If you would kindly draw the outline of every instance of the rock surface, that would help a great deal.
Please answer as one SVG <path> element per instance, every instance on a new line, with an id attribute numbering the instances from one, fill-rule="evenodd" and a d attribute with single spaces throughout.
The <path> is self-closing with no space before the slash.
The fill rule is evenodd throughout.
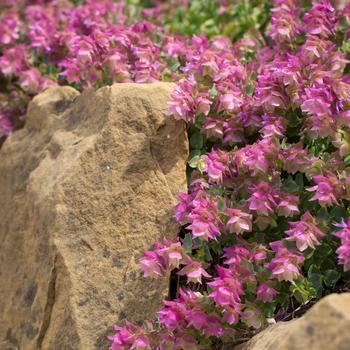
<path id="1" fill-rule="evenodd" d="M 127 318 L 134 322 L 139 322 L 154 314 L 168 288 L 168 280 L 151 280 L 143 278 L 137 262 L 143 251 L 159 238 L 176 238 L 179 229 L 172 217 L 172 207 L 176 202 L 176 192 L 186 190 L 187 139 L 184 125 L 166 116 L 167 103 L 173 84 L 158 83 L 148 85 L 118 84 L 81 94 L 69 87 L 50 88 L 34 98 L 30 105 L 25 128 L 12 134 L 5 142 L 0 152 L 0 243 L 0 349 L 41 350 L 73 350 L 108 349 L 107 335 L 111 333 L 111 326 Z"/>
<path id="2" fill-rule="evenodd" d="M 308 350 L 350 350 L 350 293 L 345 294 L 333 294 L 326 297 L 313 306 L 305 315 L 298 319 L 287 322 L 282 322 L 269 327 L 254 337 L 247 343 L 234 348 L 237 350 L 299 350 L 303 349 Z"/>

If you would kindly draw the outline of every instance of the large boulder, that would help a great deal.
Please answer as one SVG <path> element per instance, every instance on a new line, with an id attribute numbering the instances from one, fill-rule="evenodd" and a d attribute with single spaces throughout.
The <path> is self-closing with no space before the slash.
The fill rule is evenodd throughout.
<path id="1" fill-rule="evenodd" d="M 146 85 L 118 84 L 82 94 L 70 87 L 50 88 L 34 98 L 29 107 L 25 128 L 12 134 L 3 144 L 0 153 L 0 349 L 43 350 L 72 350 L 109 349 L 107 335 L 111 333 L 111 326 L 126 319 L 139 323 L 153 315 L 168 290 L 168 279 L 154 280 L 144 279 L 138 265 L 138 259 L 153 242 L 163 238 L 176 239 L 179 229 L 173 218 L 172 208 L 178 191 L 186 191 L 186 162 L 188 153 L 185 126 L 166 116 L 167 104 L 173 85 L 164 83 Z"/>
<path id="2" fill-rule="evenodd" d="M 254 337 L 247 343 L 235 348 L 235 350 L 299 350 L 303 349 L 308 350 L 350 350 L 350 293 L 345 294 L 333 294 L 326 297 L 313 306 L 305 315 L 298 319 L 287 322 L 281 322 L 269 327 Z"/>

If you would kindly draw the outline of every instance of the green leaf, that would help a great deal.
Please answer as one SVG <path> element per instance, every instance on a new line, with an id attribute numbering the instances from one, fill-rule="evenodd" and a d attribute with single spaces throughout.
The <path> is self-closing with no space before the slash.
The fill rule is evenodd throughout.
<path id="1" fill-rule="evenodd" d="M 205 119 L 205 115 L 202 113 L 198 115 L 195 118 L 195 122 L 196 126 L 200 126 L 204 121 Z"/>
<path id="2" fill-rule="evenodd" d="M 214 84 L 211 89 L 209 91 L 211 98 L 216 98 L 218 93 L 216 88 Z"/>
<path id="3" fill-rule="evenodd" d="M 210 250 L 207 244 L 204 244 L 203 249 L 204 247 L 204 258 L 206 262 L 212 262 L 213 260 L 212 256 L 210 252 Z"/>
<path id="4" fill-rule="evenodd" d="M 184 249 L 187 254 L 191 254 L 192 252 L 192 239 L 190 234 L 188 232 L 185 236 L 185 238 L 183 240 L 183 245 Z"/>
<path id="5" fill-rule="evenodd" d="M 332 217 L 333 221 L 340 222 L 341 219 L 347 217 L 348 215 L 344 207 L 340 206 L 335 206 L 330 212 L 330 216 Z"/>
<path id="6" fill-rule="evenodd" d="M 193 149 L 200 149 L 202 148 L 204 144 L 204 140 L 203 135 L 202 135 L 198 132 L 197 132 L 193 134 L 190 139 L 190 144 Z"/>
<path id="7" fill-rule="evenodd" d="M 245 87 L 246 93 L 251 96 L 252 94 L 253 96 L 254 91 L 254 87 L 253 85 L 248 83 Z"/>
<path id="8" fill-rule="evenodd" d="M 316 297 L 317 293 L 316 290 L 310 282 L 305 278 L 301 277 L 300 279 L 291 282 L 290 290 L 295 298 L 299 303 L 304 304 L 310 300 Z"/>
<path id="9" fill-rule="evenodd" d="M 344 158 L 344 162 L 348 165 L 350 164 L 350 155 L 349 155 Z"/>
<path id="10" fill-rule="evenodd" d="M 315 289 L 317 294 L 318 299 L 322 294 L 322 288 L 323 276 L 320 274 L 313 274 L 308 277 L 309 281 Z"/>
<path id="11" fill-rule="evenodd" d="M 249 272 L 254 272 L 254 266 L 250 261 L 246 259 L 242 259 L 241 262 L 241 264 L 246 266 L 248 268 Z"/>
<path id="12" fill-rule="evenodd" d="M 265 315 L 265 317 L 269 318 L 273 318 L 276 308 L 276 304 L 274 303 L 259 303 L 259 306 L 263 311 Z"/>
<path id="13" fill-rule="evenodd" d="M 316 216 L 321 219 L 327 220 L 329 219 L 329 215 L 328 211 L 326 207 L 325 207 L 321 208 L 321 209 L 317 211 Z"/>
<path id="14" fill-rule="evenodd" d="M 297 183 L 290 177 L 284 182 L 283 186 L 285 190 L 289 192 L 294 193 L 299 191 L 299 187 Z"/>
<path id="15" fill-rule="evenodd" d="M 323 244 L 319 246 L 315 249 L 315 251 L 312 260 L 314 264 L 321 265 L 324 260 L 331 254 L 332 254 L 333 250 L 328 244 Z"/>
<path id="16" fill-rule="evenodd" d="M 330 258 L 327 258 L 323 260 L 320 266 L 321 271 L 332 270 L 336 269 L 337 266 L 334 260 Z"/>
<path id="17" fill-rule="evenodd" d="M 321 273 L 319 268 L 315 265 L 313 263 L 313 266 L 312 264 L 308 270 L 308 276 L 309 280 L 311 275 L 312 276 L 314 274 L 319 274 Z"/>
<path id="18" fill-rule="evenodd" d="M 197 149 L 193 150 L 192 149 L 189 155 L 189 159 L 191 159 L 196 156 L 200 156 L 201 155 L 201 151 Z"/>
<path id="19" fill-rule="evenodd" d="M 295 178 L 295 181 L 298 185 L 300 189 L 304 187 L 304 177 L 302 173 L 298 173 Z"/>
<path id="20" fill-rule="evenodd" d="M 219 211 L 225 211 L 226 209 L 226 204 L 224 199 L 223 198 L 219 198 L 218 203 L 218 207 Z"/>
<path id="21" fill-rule="evenodd" d="M 215 254 L 219 256 L 221 256 L 223 252 L 223 250 L 219 242 L 217 242 L 213 240 L 213 241 L 210 242 L 210 247 Z"/>
<path id="22" fill-rule="evenodd" d="M 337 282 L 341 276 L 336 270 L 333 270 L 329 269 L 331 270 L 326 270 L 324 273 L 324 282 L 327 287 L 333 287 Z"/>
<path id="23" fill-rule="evenodd" d="M 248 279 L 248 281 L 244 283 L 244 288 L 246 293 L 250 294 L 254 294 L 254 296 L 255 296 L 257 285 L 258 284 L 254 281 L 249 281 Z"/>
<path id="24" fill-rule="evenodd" d="M 198 164 L 200 160 L 200 156 L 197 155 L 197 156 L 192 157 L 188 162 L 189 166 L 192 168 L 197 168 Z"/>
<path id="25" fill-rule="evenodd" d="M 282 308 L 287 308 L 289 303 L 289 297 L 290 299 L 289 293 L 280 292 L 275 298 L 275 301 L 280 304 Z"/>

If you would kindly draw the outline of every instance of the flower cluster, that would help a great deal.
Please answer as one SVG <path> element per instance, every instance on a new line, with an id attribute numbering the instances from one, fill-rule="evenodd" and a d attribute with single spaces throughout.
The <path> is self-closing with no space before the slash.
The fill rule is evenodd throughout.
<path id="1" fill-rule="evenodd" d="M 165 301 L 155 320 L 140 327 L 127 322 L 125 326 L 115 326 L 115 336 L 110 337 L 113 350 L 139 349 L 182 350 L 211 349 L 219 338 L 233 337 L 237 329 L 260 328 L 279 313 L 287 313 L 291 305 L 300 305 L 331 290 L 338 283 L 344 283 L 344 271 L 350 270 L 350 221 L 344 221 L 349 215 L 350 185 L 350 5 L 340 9 L 334 8 L 329 0 L 315 0 L 303 7 L 295 0 L 273 0 L 269 22 L 257 7 L 263 25 L 254 22 L 250 15 L 240 22 L 247 32 L 228 26 L 230 16 L 236 19 L 241 7 L 222 0 L 209 2 L 204 12 L 217 14 L 218 25 L 211 27 L 206 20 L 196 24 L 206 33 L 192 33 L 185 18 L 182 31 L 176 21 L 179 7 L 186 6 L 190 18 L 195 2 L 179 0 L 172 2 L 150 1 L 150 8 L 140 8 L 126 1 L 86 0 L 75 6 L 70 0 L 7 0 L 0 7 L 0 134 L 7 134 L 22 124 L 26 105 L 30 98 L 48 85 L 69 84 L 79 89 L 121 82 L 147 83 L 159 80 L 176 82 L 169 104 L 169 115 L 188 124 L 191 150 L 189 165 L 191 169 L 188 193 L 180 193 L 174 216 L 183 227 L 179 240 L 158 242 L 139 259 L 145 276 L 163 278 L 172 270 L 179 276 L 181 287 L 178 299 Z M 332 222 L 340 229 L 334 233 Z M 173 17 L 173 25 L 166 21 Z"/>
<path id="2" fill-rule="evenodd" d="M 264 6 L 267 0 L 262 0 L 260 5 L 250 4 L 247 12 L 237 11 L 236 6 L 223 3 L 219 0 L 211 1 L 208 6 L 203 3 L 201 22 L 194 24 L 192 16 L 196 16 L 198 9 L 191 1 L 175 0 L 168 2 L 156 0 L 150 1 L 151 7 L 143 8 L 137 1 L 93 0 L 78 1 L 74 0 L 19 0 L 17 1 L 2 1 L 0 5 L 0 77 L 2 84 L 0 90 L 6 98 L 0 100 L 0 134 L 8 134 L 11 129 L 18 127 L 18 120 L 23 119 L 26 105 L 31 97 L 49 85 L 69 84 L 79 89 L 91 86 L 98 87 L 115 82 L 131 82 L 144 83 L 159 80 L 179 81 L 183 76 L 183 66 L 190 61 L 199 59 L 204 47 L 220 51 L 231 41 L 227 38 L 216 38 L 210 43 L 204 36 L 191 38 L 177 33 L 189 34 L 195 27 L 199 34 L 202 30 L 209 34 L 216 35 L 227 31 L 226 26 L 231 25 L 232 18 L 227 17 L 228 11 L 242 26 L 253 27 L 258 24 L 250 18 L 249 12 L 254 10 L 263 16 L 267 14 Z M 187 99 L 188 105 L 181 107 L 174 105 L 174 116 L 185 119 L 188 113 L 209 111 L 208 93 L 193 92 L 185 83 L 179 94 L 179 98 Z M 206 22 L 217 12 L 218 27 L 213 28 L 206 27 Z M 231 92 L 223 97 L 223 105 L 232 105 Z M 9 91 L 20 92 L 14 104 L 9 96 Z M 207 69 L 212 70 L 210 57 L 206 57 Z M 240 31 L 232 36 L 239 37 L 244 33 Z M 183 13 L 187 12 L 188 19 L 183 20 Z M 24 106 L 19 111 L 18 105 Z M 223 67 L 217 66 L 216 71 Z M 169 25 L 173 31 L 168 31 Z"/>
<path id="3" fill-rule="evenodd" d="M 345 272 L 346 271 L 350 270 L 350 219 L 349 218 L 345 224 L 344 220 L 342 220 L 342 222 L 338 224 L 333 224 L 336 226 L 342 229 L 335 234 L 335 235 L 341 239 L 341 244 L 337 250 L 336 252 L 338 256 L 339 262 L 340 263 L 345 266 L 344 267 Z"/>
<path id="4" fill-rule="evenodd" d="M 339 39 L 347 40 L 348 9 L 337 11 L 327 0 L 313 1 L 311 8 L 303 12 L 294 0 L 286 1 L 274 0 L 271 15 L 271 22 L 267 32 L 270 41 L 260 48 L 256 37 L 232 43 L 221 37 L 209 42 L 204 36 L 193 38 L 191 54 L 182 51 L 182 77 L 173 92 L 168 111 L 176 119 L 183 119 L 188 123 L 193 157 L 189 162 L 192 169 L 189 192 L 179 194 L 179 202 L 175 208 L 175 217 L 187 232 L 182 244 L 181 262 L 172 266 L 159 248 L 145 254 L 141 261 L 146 274 L 145 262 L 150 259 L 156 276 L 158 269 L 170 271 L 175 265 L 179 275 L 187 277 L 187 282 L 201 283 L 204 290 L 196 295 L 196 312 L 192 322 L 188 323 L 193 310 L 178 301 L 167 301 L 158 323 L 166 326 L 168 341 L 176 349 L 179 333 L 183 337 L 187 336 L 191 345 L 182 345 L 183 349 L 205 349 L 210 335 L 222 336 L 224 328 L 234 330 L 238 326 L 261 328 L 274 313 L 270 310 L 286 312 L 291 297 L 301 304 L 322 294 L 323 290 L 335 284 L 341 274 L 334 256 L 346 271 L 350 269 L 350 234 L 349 223 L 336 224 L 341 230 L 332 235 L 331 223 L 346 215 L 350 192 L 349 143 L 350 81 L 346 73 L 349 61 L 346 52 L 340 48 Z M 212 317 L 217 332 L 211 333 L 202 327 Z M 255 40 L 255 54 L 248 60 L 252 45 L 248 40 Z M 334 236 L 340 238 L 340 246 L 336 248 Z M 323 281 L 317 284 L 315 275 Z M 195 337 L 192 326 L 199 332 Z M 184 50 L 180 44 L 175 50 Z"/>

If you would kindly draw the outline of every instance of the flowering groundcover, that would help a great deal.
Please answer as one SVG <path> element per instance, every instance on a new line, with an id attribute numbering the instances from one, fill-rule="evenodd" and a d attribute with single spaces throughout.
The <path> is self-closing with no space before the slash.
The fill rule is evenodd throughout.
<path id="1" fill-rule="evenodd" d="M 7 0 L 1 4 L 0 39 L 0 126 L 2 135 L 21 125 L 27 103 L 33 95 L 49 85 L 68 84 L 80 89 L 120 82 L 145 83 L 160 80 L 178 82 L 169 102 L 169 113 L 173 118 L 186 121 L 190 138 L 189 193 L 180 193 L 175 210 L 176 220 L 184 227 L 178 240 L 157 242 L 139 261 L 146 277 L 164 278 L 171 270 L 183 281 L 175 299 L 165 300 L 154 321 L 146 321 L 142 326 L 129 323 L 115 327 L 115 334 L 110 337 L 112 350 L 137 349 L 183 350 L 211 349 L 242 334 L 263 328 L 269 321 L 286 319 L 297 309 L 333 291 L 348 290 L 350 274 L 350 225 L 349 214 L 350 186 L 350 24 L 350 5 L 342 8 L 325 0 L 311 2 L 291 0 L 257 1 L 247 5 L 245 1 L 177 1 L 171 6 L 164 2 L 98 1 L 23 1 Z"/>

